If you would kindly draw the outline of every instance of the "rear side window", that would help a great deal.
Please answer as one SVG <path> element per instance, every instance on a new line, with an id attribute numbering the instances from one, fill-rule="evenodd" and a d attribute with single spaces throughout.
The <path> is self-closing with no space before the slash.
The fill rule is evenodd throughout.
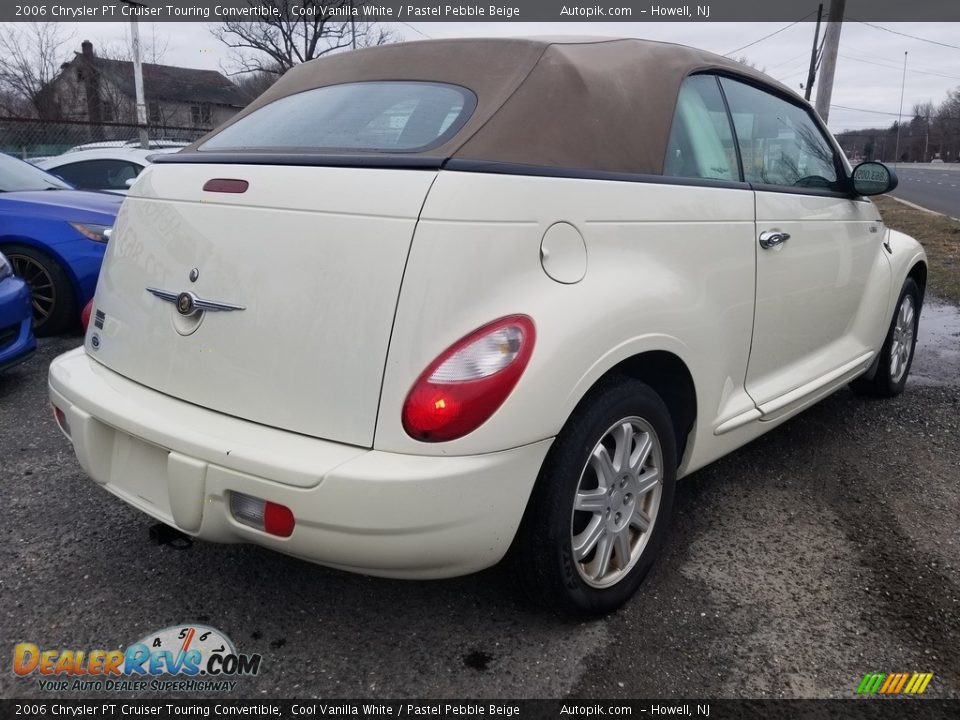
<path id="1" fill-rule="evenodd" d="M 427 82 L 387 81 L 352 83 L 322 87 L 282 98 L 262 107 L 224 129 L 200 147 L 201 151 L 259 150 L 264 151 L 312 151 L 413 152 L 427 150 L 442 144 L 462 127 L 476 106 L 476 96 L 461 86 Z"/>
<path id="2" fill-rule="evenodd" d="M 81 189 L 99 189 L 128 190 L 127 181 L 135 179 L 143 168 L 139 165 L 131 162 L 118 160 L 102 159 L 71 163 L 54 168 L 51 172 Z"/>
<path id="3" fill-rule="evenodd" d="M 775 95 L 723 76 L 720 81 L 729 104 L 737 138 L 739 142 L 745 178 L 747 182 L 796 188 L 816 188 L 840 190 L 833 148 L 807 111 Z"/>
<path id="4" fill-rule="evenodd" d="M 664 164 L 664 176 L 704 178 L 732 181 L 739 180 L 736 152 L 728 118 L 716 77 L 709 75 L 693 75 L 684 81 L 680 89 Z"/>

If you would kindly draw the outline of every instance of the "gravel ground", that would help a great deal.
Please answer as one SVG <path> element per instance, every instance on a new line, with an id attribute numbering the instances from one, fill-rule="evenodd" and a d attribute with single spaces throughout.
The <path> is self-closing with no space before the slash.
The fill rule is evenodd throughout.
<path id="1" fill-rule="evenodd" d="M 843 390 L 762 438 L 680 483 L 669 546 L 639 595 L 625 609 L 606 619 L 583 622 L 553 616 L 525 606 L 499 568 L 462 579 L 427 583 L 378 580 L 333 571 L 251 547 L 198 543 L 185 550 L 148 543 L 149 520 L 87 480 L 50 416 L 44 381 L 50 359 L 79 343 L 77 338 L 45 341 L 30 362 L 0 376 L 0 550 L 0 631 L 8 658 L 15 642 L 31 641 L 43 647 L 116 648 L 155 630 L 186 621 L 209 623 L 232 637 L 240 651 L 264 655 L 261 675 L 241 682 L 237 697 L 732 697 L 851 697 L 864 672 L 933 671 L 927 696 L 960 698 L 960 378 L 950 361 L 959 347 L 956 310 L 940 304 L 918 350 L 916 380 L 894 401 L 868 401 Z M 8 671 L 0 669 L 0 697 L 53 697 Z"/>

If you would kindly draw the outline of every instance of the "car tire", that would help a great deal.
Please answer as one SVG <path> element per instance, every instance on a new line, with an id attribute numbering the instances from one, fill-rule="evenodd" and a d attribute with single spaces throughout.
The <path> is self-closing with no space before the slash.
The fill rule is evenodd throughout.
<path id="1" fill-rule="evenodd" d="M 23 245 L 7 245 L 2 248 L 2 252 L 6 255 L 12 266 L 14 273 L 22 278 L 30 288 L 33 306 L 34 334 L 41 337 L 59 334 L 73 327 L 78 319 L 77 304 L 72 284 L 66 272 L 58 262 L 48 255 L 31 247 Z"/>
<path id="2" fill-rule="evenodd" d="M 618 608 L 633 596 L 653 565 L 666 533 L 674 496 L 677 466 L 675 437 L 669 411 L 661 398 L 648 386 L 632 378 L 617 378 L 595 388 L 580 404 L 555 441 L 541 469 L 515 541 L 513 559 L 519 583 L 535 602 L 580 614 L 605 614 Z"/>
<path id="3" fill-rule="evenodd" d="M 911 277 L 904 282 L 884 343 L 881 349 L 876 371 L 872 378 L 860 377 L 850 383 L 851 389 L 857 394 L 871 397 L 888 398 L 898 395 L 903 392 L 912 365 L 917 337 L 918 325 L 922 304 L 922 295 L 916 283 Z"/>

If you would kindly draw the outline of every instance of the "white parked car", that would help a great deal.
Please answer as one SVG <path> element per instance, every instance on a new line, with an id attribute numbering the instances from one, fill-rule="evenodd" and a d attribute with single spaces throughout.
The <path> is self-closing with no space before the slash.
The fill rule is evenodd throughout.
<path id="1" fill-rule="evenodd" d="M 760 435 L 850 382 L 855 391 L 889 397 L 902 391 L 909 372 L 926 278 L 925 254 L 917 241 L 885 227 L 869 196 L 891 190 L 897 179 L 883 164 L 865 163 L 853 170 L 811 107 L 788 89 L 737 62 L 681 46 L 636 40 L 566 42 L 500 39 L 432 41 L 372 48 L 302 64 L 207 139 L 146 169 L 123 205 L 107 253 L 84 346 L 57 359 L 50 368 L 50 393 L 57 417 L 86 472 L 110 493 L 181 532 L 211 541 L 254 543 L 329 566 L 393 578 L 438 578 L 474 572 L 499 562 L 512 547 L 521 582 L 542 600 L 584 612 L 608 612 L 628 599 L 644 578 L 665 538 L 676 481 Z"/>
<path id="2" fill-rule="evenodd" d="M 150 158 L 158 154 L 176 152 L 176 149 L 150 150 L 119 148 L 105 148 L 73 151 L 57 156 L 32 161 L 36 166 L 62 178 L 77 189 L 110 191 L 116 193 L 126 194 L 133 182 L 143 169 L 150 164 Z"/>

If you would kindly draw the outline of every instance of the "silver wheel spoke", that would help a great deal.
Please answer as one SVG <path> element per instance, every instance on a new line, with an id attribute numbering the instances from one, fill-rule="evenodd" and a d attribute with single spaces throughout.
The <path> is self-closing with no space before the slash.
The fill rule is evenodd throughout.
<path id="1" fill-rule="evenodd" d="M 641 509 L 637 508 L 634 511 L 630 519 L 630 525 L 639 529 L 645 533 L 649 528 L 651 523 L 651 518 Z"/>
<path id="2" fill-rule="evenodd" d="M 613 549 L 613 542 L 608 534 L 604 534 L 598 543 L 596 555 L 594 562 L 595 567 L 594 578 L 599 579 L 603 577 L 608 571 Z"/>
<path id="3" fill-rule="evenodd" d="M 629 530 L 626 528 L 615 536 L 614 547 L 616 555 L 618 567 L 622 569 L 626 568 L 629 564 L 631 555 L 629 537 Z"/>
<path id="4" fill-rule="evenodd" d="M 577 494 L 574 508 L 578 511 L 600 514 L 604 511 L 607 506 L 607 500 L 608 494 L 602 487 L 591 490 L 580 490 Z"/>
<path id="5" fill-rule="evenodd" d="M 644 433 L 637 442 L 637 446 L 631 457 L 629 469 L 637 473 L 645 465 L 653 447 L 653 442 L 649 433 Z"/>
<path id="6" fill-rule="evenodd" d="M 616 459 L 615 468 L 617 472 L 622 472 L 626 470 L 630 467 L 630 458 L 634 437 L 634 429 L 631 423 L 626 422 L 621 424 L 615 436 L 616 451 Z"/>
<path id="7" fill-rule="evenodd" d="M 573 551 L 575 556 L 578 561 L 582 561 L 593 549 L 602 535 L 604 530 L 604 523 L 599 515 L 593 518 L 585 530 L 581 533 L 573 538 Z"/>
<path id="8" fill-rule="evenodd" d="M 598 444 L 594 450 L 590 460 L 590 464 L 593 468 L 596 474 L 598 482 L 601 487 L 610 487 L 614 481 L 616 474 L 614 467 L 607 450 L 602 444 Z"/>
<path id="9" fill-rule="evenodd" d="M 636 491 L 637 495 L 643 495 L 658 487 L 660 480 L 660 472 L 656 469 L 649 469 L 641 475 L 639 479 Z"/>

